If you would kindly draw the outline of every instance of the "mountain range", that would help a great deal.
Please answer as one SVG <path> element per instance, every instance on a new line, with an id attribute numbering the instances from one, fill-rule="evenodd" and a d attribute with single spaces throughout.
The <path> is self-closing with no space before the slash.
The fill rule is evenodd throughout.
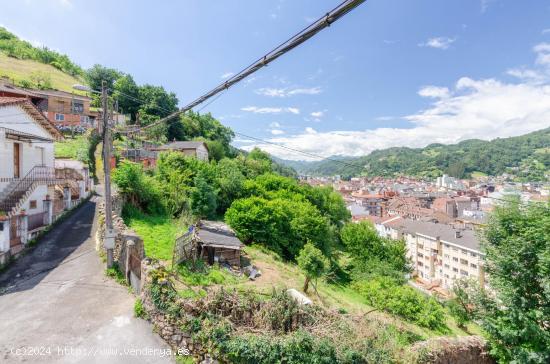
<path id="1" fill-rule="evenodd" d="M 362 175 L 391 177 L 401 175 L 434 178 L 444 173 L 460 178 L 484 175 L 499 175 L 506 173 L 513 175 L 518 181 L 548 181 L 550 176 L 550 128 L 541 130 L 520 136 L 505 138 L 499 138 L 489 141 L 474 139 L 465 140 L 453 145 L 431 144 L 423 148 L 396 147 L 374 151 L 366 156 L 356 157 L 332 157 L 319 161 L 309 162 L 303 161 L 276 160 L 281 163 L 293 168 L 301 175 L 326 176 L 339 175 L 345 178 Z"/>

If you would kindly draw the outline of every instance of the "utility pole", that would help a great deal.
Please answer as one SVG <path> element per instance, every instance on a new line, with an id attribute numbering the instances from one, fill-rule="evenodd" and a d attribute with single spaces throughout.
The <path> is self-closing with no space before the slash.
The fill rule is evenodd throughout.
<path id="1" fill-rule="evenodd" d="M 103 124 L 103 155 L 104 177 L 104 191 L 105 213 L 105 236 L 104 243 L 107 253 L 107 268 L 112 268 L 114 261 L 113 253 L 114 251 L 114 236 L 112 220 L 111 182 L 110 173 L 111 152 L 112 144 L 109 121 L 107 88 L 106 81 L 102 81 L 102 90 L 101 94 L 102 98 Z"/>

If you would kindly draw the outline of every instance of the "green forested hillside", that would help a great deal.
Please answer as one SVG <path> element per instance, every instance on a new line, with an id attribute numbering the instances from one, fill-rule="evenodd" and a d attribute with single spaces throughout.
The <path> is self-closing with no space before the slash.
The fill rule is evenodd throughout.
<path id="1" fill-rule="evenodd" d="M 454 145 L 432 144 L 424 148 L 416 148 L 398 147 L 375 151 L 366 156 L 357 158 L 342 158 L 341 161 L 329 160 L 308 163 L 288 162 L 288 165 L 294 167 L 300 174 L 324 175 L 340 175 L 346 177 L 362 175 L 373 175 L 388 176 L 405 175 L 425 177 L 435 177 L 444 173 L 457 177 L 466 177 L 479 174 L 498 175 L 505 173 L 512 173 L 520 180 L 540 181 L 547 179 L 550 168 L 550 128 L 520 136 L 507 138 L 500 138 L 490 141 L 485 141 L 476 139 L 466 140 Z"/>

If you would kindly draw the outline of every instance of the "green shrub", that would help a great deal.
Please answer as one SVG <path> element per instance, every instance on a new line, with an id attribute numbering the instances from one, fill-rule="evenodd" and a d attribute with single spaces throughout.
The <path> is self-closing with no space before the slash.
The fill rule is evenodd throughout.
<path id="1" fill-rule="evenodd" d="M 144 319 L 148 319 L 148 315 L 145 309 L 144 309 L 142 300 L 139 298 L 135 300 L 134 307 L 134 313 L 135 317 Z"/>
<path id="2" fill-rule="evenodd" d="M 124 161 L 113 171 L 112 178 L 117 185 L 120 191 L 128 200 L 132 204 L 151 214 L 160 214 L 165 212 L 165 204 L 164 206 L 160 185 L 153 177 L 146 175 L 141 164 L 133 163 L 128 161 Z"/>
<path id="3" fill-rule="evenodd" d="M 433 297 L 428 297 L 411 287 L 397 284 L 392 279 L 381 277 L 365 281 L 359 281 L 354 283 L 354 287 L 365 299 L 366 303 L 374 307 L 402 317 L 421 326 L 436 330 L 445 330 L 445 314 L 441 305 Z"/>
<path id="4" fill-rule="evenodd" d="M 114 263 L 112 267 L 107 269 L 106 268 L 105 275 L 113 279 L 118 283 L 122 285 L 127 286 L 128 284 L 124 275 L 120 270 L 118 264 Z"/>
<path id="5" fill-rule="evenodd" d="M 283 337 L 275 337 L 251 335 L 236 336 L 221 344 L 221 351 L 231 363 L 264 363 L 268 364 L 275 363 L 286 363 L 291 364 L 306 363 L 331 364 L 339 362 L 334 346 L 326 340 L 317 339 L 305 331 L 297 331 L 291 335 Z"/>

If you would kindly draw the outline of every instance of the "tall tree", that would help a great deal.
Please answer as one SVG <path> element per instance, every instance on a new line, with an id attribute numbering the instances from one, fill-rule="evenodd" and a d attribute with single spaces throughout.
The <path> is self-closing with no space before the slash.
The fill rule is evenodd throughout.
<path id="1" fill-rule="evenodd" d="M 480 316 L 482 325 L 487 333 L 491 348 L 491 353 L 503 362 L 532 363 L 550 363 L 550 203 L 531 203 L 527 207 L 515 201 L 496 208 L 488 226 L 484 233 L 484 249 L 486 256 L 486 267 L 490 289 L 486 293 L 485 299 L 480 300 Z"/>
<path id="2" fill-rule="evenodd" d="M 165 117 L 178 110 L 178 100 L 174 92 L 168 93 L 162 86 L 144 85 L 139 88 L 139 97 L 142 102 L 139 108 L 140 123 L 147 125 L 161 118 Z M 182 140 L 182 126 L 177 118 L 166 124 L 166 138 L 169 140 Z"/>
<path id="3" fill-rule="evenodd" d="M 113 93 L 112 92 L 114 83 L 122 74 L 117 69 L 108 68 L 98 64 L 96 64 L 86 71 L 84 76 L 90 88 L 97 91 L 101 90 L 102 85 L 102 81 L 106 81 L 109 94 Z"/>
<path id="4" fill-rule="evenodd" d="M 131 120 L 134 121 L 136 120 L 136 115 L 142 103 L 139 100 L 140 95 L 138 86 L 135 82 L 131 75 L 125 74 L 117 79 L 114 83 L 113 88 L 114 90 L 113 94 L 113 98 L 118 101 L 119 107 L 124 114 L 130 114 Z"/>

